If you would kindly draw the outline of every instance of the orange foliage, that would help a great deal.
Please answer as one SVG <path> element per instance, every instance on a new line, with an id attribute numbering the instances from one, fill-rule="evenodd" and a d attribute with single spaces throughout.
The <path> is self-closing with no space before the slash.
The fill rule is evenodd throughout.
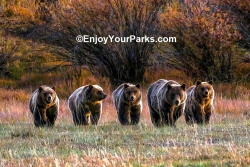
<path id="1" fill-rule="evenodd" d="M 204 0 L 200 1 L 195 1 L 184 3 L 178 1 L 167 7 L 163 13 L 161 13 L 160 20 L 162 27 L 162 34 L 170 36 L 175 36 L 178 42 L 169 44 L 172 48 L 173 51 L 165 51 L 170 53 L 167 63 L 172 67 L 182 70 L 194 79 L 215 79 L 221 81 L 231 81 L 232 79 L 236 64 L 239 63 L 238 58 L 242 56 L 242 54 L 235 43 L 241 38 L 241 34 L 239 32 L 235 21 L 236 17 L 232 16 L 227 12 L 223 11 L 217 12 L 216 10 L 218 7 L 208 0 Z"/>
<path id="2" fill-rule="evenodd" d="M 9 13 L 13 13 L 15 15 L 22 16 L 28 19 L 32 19 L 30 20 L 34 19 L 35 14 L 36 13 L 31 10 L 32 9 L 22 7 L 17 5 L 13 5 L 9 6 L 7 10 L 8 10 Z"/>

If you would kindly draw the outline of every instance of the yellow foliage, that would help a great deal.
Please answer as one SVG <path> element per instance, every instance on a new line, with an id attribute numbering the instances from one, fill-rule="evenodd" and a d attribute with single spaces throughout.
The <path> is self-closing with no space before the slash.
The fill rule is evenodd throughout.
<path id="1" fill-rule="evenodd" d="M 22 16 L 29 19 L 33 19 L 35 15 L 35 11 L 34 13 L 31 9 L 26 8 L 16 5 L 12 5 L 10 6 L 9 6 L 5 12 L 6 14 L 6 12 L 10 13 L 14 15 L 17 15 Z"/>

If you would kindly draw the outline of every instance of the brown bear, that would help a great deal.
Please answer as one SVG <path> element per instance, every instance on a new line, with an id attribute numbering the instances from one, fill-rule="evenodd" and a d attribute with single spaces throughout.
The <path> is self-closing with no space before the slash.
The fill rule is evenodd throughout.
<path id="1" fill-rule="evenodd" d="M 213 103 L 214 96 L 214 92 L 212 84 L 212 81 L 206 82 L 197 81 L 196 85 L 194 85 L 187 89 L 186 94 L 187 92 L 187 98 L 185 110 L 184 112 L 186 123 L 189 124 L 197 123 L 198 124 L 209 123 L 210 117 L 212 113 Z"/>
<path id="2" fill-rule="evenodd" d="M 150 85 L 147 96 L 149 109 L 150 111 L 151 120 L 154 126 L 158 127 L 166 125 L 175 126 L 175 123 L 178 118 L 182 115 L 183 111 L 184 111 L 186 98 L 187 96 L 185 92 L 185 84 L 181 85 L 178 83 L 172 80 L 167 80 L 161 79 L 157 81 Z"/>
<path id="3" fill-rule="evenodd" d="M 140 84 L 138 84 L 134 85 L 129 83 L 125 83 L 121 85 L 113 92 L 112 97 L 117 111 L 118 117 L 118 119 L 122 125 L 127 125 L 131 124 L 133 125 L 138 124 L 140 119 L 140 115 L 142 111 L 142 95 L 140 89 Z"/>
<path id="4" fill-rule="evenodd" d="M 59 99 L 55 91 L 55 87 L 54 86 L 51 88 L 47 86 L 43 85 L 44 86 L 40 86 L 37 90 L 35 90 L 30 100 L 30 110 L 33 115 L 34 119 L 34 123 L 36 127 L 47 125 L 48 126 L 53 126 L 57 117 L 59 110 Z"/>
<path id="5" fill-rule="evenodd" d="M 73 117 L 73 121 L 75 125 L 89 125 L 91 120 L 92 125 L 97 125 L 100 119 L 102 111 L 102 100 L 104 100 L 107 96 L 103 91 L 103 90 L 100 86 L 96 85 L 87 85 L 79 88 L 74 91 L 71 95 L 68 100 L 69 107 L 71 111 Z"/>

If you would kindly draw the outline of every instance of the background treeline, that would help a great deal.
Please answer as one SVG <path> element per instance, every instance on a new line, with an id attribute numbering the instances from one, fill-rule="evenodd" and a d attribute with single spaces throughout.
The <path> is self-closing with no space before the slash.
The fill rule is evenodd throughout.
<path id="1" fill-rule="evenodd" d="M 123 82 L 141 83 L 147 86 L 156 79 L 166 77 L 191 84 L 198 79 L 203 80 L 214 80 L 219 86 L 222 92 L 230 90 L 229 96 L 233 97 L 237 89 L 244 90 L 250 88 L 250 57 L 249 53 L 250 47 L 250 0 L 203 0 L 199 1 L 183 0 L 98 0 L 70 0 L 47 1 L 23 0 L 1 0 L 0 5 L 0 72 L 1 78 L 0 83 L 1 87 L 16 88 L 33 88 L 43 84 L 53 84 L 61 88 L 58 92 L 65 98 L 74 88 L 84 84 L 95 83 L 106 85 L 112 89 Z M 160 36 L 176 37 L 177 43 L 109 43 L 105 45 L 101 43 L 77 43 L 75 39 L 78 34 L 93 36 L 105 36 L 112 35 L 120 37 L 126 37 L 130 35 L 141 36 L 152 36 L 156 38 Z"/>

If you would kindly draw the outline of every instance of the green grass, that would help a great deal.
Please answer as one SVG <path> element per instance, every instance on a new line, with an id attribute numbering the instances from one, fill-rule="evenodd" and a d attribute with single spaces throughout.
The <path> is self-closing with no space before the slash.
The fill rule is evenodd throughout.
<path id="1" fill-rule="evenodd" d="M 243 166 L 250 165 L 250 122 L 246 120 L 232 118 L 233 121 L 226 120 L 222 121 L 214 122 L 206 126 L 196 126 L 192 127 L 185 124 L 183 119 L 180 120 L 176 128 L 167 127 L 157 128 L 143 122 L 136 126 L 122 126 L 117 122 L 111 122 L 103 123 L 98 126 L 81 127 L 77 127 L 70 123 L 64 123 L 60 122 L 53 128 L 35 128 L 33 124 L 20 122 L 12 124 L 2 123 L 0 127 L 0 164 L 5 166 L 8 165 L 18 164 L 28 166 L 28 165 L 63 166 L 83 166 L 98 166 L 102 165 L 109 166 L 130 166 L 209 166 Z"/>

